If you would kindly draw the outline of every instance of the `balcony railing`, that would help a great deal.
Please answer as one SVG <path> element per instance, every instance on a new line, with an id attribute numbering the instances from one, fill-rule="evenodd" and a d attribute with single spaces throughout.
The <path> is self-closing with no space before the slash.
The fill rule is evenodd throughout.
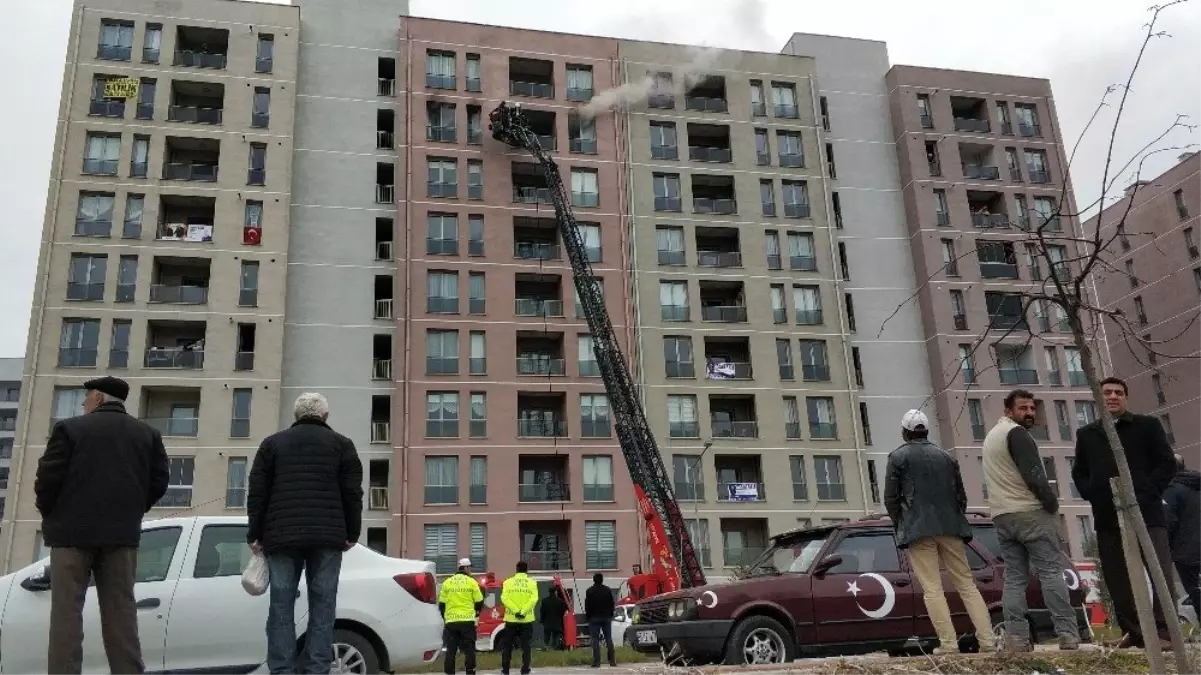
<path id="1" fill-rule="evenodd" d="M 775 117 L 780 118 L 787 118 L 794 119 L 798 117 L 798 109 L 796 105 L 788 104 L 776 104 L 774 107 Z"/>
<path id="2" fill-rule="evenodd" d="M 809 204 L 805 203 L 784 203 L 784 217 L 789 218 L 809 218 L 811 213 Z"/>
<path id="3" fill-rule="evenodd" d="M 553 551 L 522 551 L 521 556 L 522 561 L 526 562 L 530 571 L 564 571 L 572 569 L 571 550 L 555 550 Z"/>
<path id="4" fill-rule="evenodd" d="M 427 356 L 426 374 L 431 375 L 436 375 L 457 374 L 459 371 L 459 360 L 457 356 L 445 357 Z"/>
<path id="5" fill-rule="evenodd" d="M 377 95 L 390 97 L 395 95 L 395 79 L 391 78 L 378 78 L 377 87 Z"/>
<path id="6" fill-rule="evenodd" d="M 519 437 L 547 438 L 560 437 L 566 437 L 568 433 L 567 424 L 565 420 L 518 418 L 517 423 Z"/>
<path id="7" fill-rule="evenodd" d="M 379 204 L 393 204 L 395 201 L 395 194 L 394 185 L 375 184 L 375 202 Z"/>
<path id="8" fill-rule="evenodd" d="M 1041 127 L 1038 123 L 1019 123 L 1018 127 L 1020 135 L 1026 137 L 1042 137 Z"/>
<path id="9" fill-rule="evenodd" d="M 560 317 L 564 316 L 564 302 L 561 300 L 526 298 L 517 298 L 515 301 L 515 312 L 516 316 L 527 317 Z"/>
<path id="10" fill-rule="evenodd" d="M 91 100 L 89 107 L 89 115 L 96 116 L 119 118 L 124 117 L 125 107 L 125 100 Z"/>
<path id="11" fill-rule="evenodd" d="M 431 296 L 427 298 L 427 312 L 432 313 L 439 313 L 456 314 L 459 310 L 459 297 Z"/>
<path id="12" fill-rule="evenodd" d="M 732 481 L 730 482 L 719 482 L 717 485 L 717 499 L 719 502 L 742 501 L 766 501 L 765 484 L 752 481 Z M 748 484 L 756 486 L 755 499 L 731 497 L 731 486 L 739 486 Z"/>
<path id="13" fill-rule="evenodd" d="M 475 77 L 465 77 L 465 90 L 469 92 L 473 92 L 477 93 L 482 91 L 482 83 L 481 78 Z M 486 569 L 481 567 L 480 569 Z"/>
<path id="14" fill-rule="evenodd" d="M 587 88 L 570 87 L 568 86 L 566 92 L 567 101 L 578 102 L 586 102 L 592 99 L 594 91 L 591 87 Z"/>
<path id="15" fill-rule="evenodd" d="M 1000 169 L 996 166 L 963 165 L 962 169 L 965 178 L 976 180 L 1000 180 Z"/>
<path id="16" fill-rule="evenodd" d="M 549 376 L 561 376 L 566 374 L 565 359 L 536 356 L 524 356 L 516 358 L 516 371 L 518 375 Z"/>
<path id="17" fill-rule="evenodd" d="M 175 53 L 174 66 L 205 68 L 214 69 L 222 69 L 226 67 L 226 54 L 201 52 L 186 50 L 180 50 Z"/>
<path id="18" fill-rule="evenodd" d="M 997 368 L 1001 384 L 1012 385 L 1028 384 L 1029 385 L 1038 384 L 1039 379 L 1037 370 L 1017 368 Z"/>
<path id="19" fill-rule="evenodd" d="M 925 114 L 919 114 L 919 123 L 922 128 L 933 128 L 934 126 L 933 120 L 931 115 Z"/>
<path id="20" fill-rule="evenodd" d="M 809 422 L 809 434 L 812 439 L 836 439 L 838 435 L 836 423 L 829 423 Z"/>
<path id="21" fill-rule="evenodd" d="M 802 364 L 802 377 L 804 381 L 826 381 L 830 380 L 830 370 L 828 364 Z"/>
<path id="22" fill-rule="evenodd" d="M 989 314 L 989 327 L 993 330 L 1024 329 L 1027 324 L 1025 317 L 1021 315 L 997 314 Z"/>
<path id="23" fill-rule="evenodd" d="M 381 241 L 376 243 L 376 260 L 394 260 L 394 249 L 393 242 L 389 241 Z"/>
<path id="24" fill-rule="evenodd" d="M 680 212 L 682 209 L 682 203 L 680 197 L 664 197 L 656 196 L 654 203 L 654 210 L 662 212 Z"/>
<path id="25" fill-rule="evenodd" d="M 773 324 L 782 324 L 787 323 L 787 308 L 775 308 L 772 310 L 773 320 Z"/>
<path id="26" fill-rule="evenodd" d="M 128 46 L 105 44 L 98 45 L 97 59 L 120 61 L 131 61 L 132 47 Z"/>
<path id="27" fill-rule="evenodd" d="M 385 486 L 370 486 L 368 494 L 368 508 L 374 510 L 387 510 L 389 507 L 389 489 Z"/>
<path id="28" fill-rule="evenodd" d="M 1029 170 L 1028 173 L 1030 182 L 1034 184 L 1045 184 L 1050 183 L 1049 173 L 1045 170 Z"/>
<path id="29" fill-rule="evenodd" d="M 249 371 L 254 369 L 255 356 L 255 352 L 251 351 L 240 351 L 235 353 L 235 371 Z"/>
<path id="30" fill-rule="evenodd" d="M 87 283 L 68 282 L 66 296 L 68 300 L 89 301 L 99 301 L 104 299 L 104 296 L 106 284 L 103 281 Z"/>
<path id="31" fill-rule="evenodd" d="M 811 256 L 789 255 L 789 266 L 791 270 L 808 271 L 817 271 L 817 265 L 816 257 Z"/>
<path id="32" fill-rule="evenodd" d="M 391 441 L 391 437 L 390 433 L 391 429 L 390 421 L 372 421 L 370 424 L 370 443 L 387 443 Z"/>
<path id="33" fill-rule="evenodd" d="M 928 172 L 931 177 L 937 177 L 942 175 L 941 163 L 936 160 L 934 161 L 928 161 Z"/>
<path id="34" fill-rule="evenodd" d="M 208 299 L 208 288 L 203 286 L 183 285 L 153 284 L 150 288 L 149 301 L 153 303 L 184 304 L 205 304 Z"/>
<path id="35" fill-rule="evenodd" d="M 968 330 L 968 324 L 966 315 L 953 315 L 953 325 L 956 330 Z"/>
<path id="36" fill-rule="evenodd" d="M 118 172 L 119 160 L 113 160 L 85 158 L 83 164 L 83 173 L 97 175 L 106 175 L 115 176 Z"/>
<path id="37" fill-rule="evenodd" d="M 569 150 L 574 153 L 593 154 L 597 154 L 597 141 L 594 139 L 573 138 L 569 140 Z"/>
<path id="38" fill-rule="evenodd" d="M 452 198 L 457 198 L 458 194 L 458 182 L 427 182 L 427 196 L 431 197 Z"/>
<path id="39" fill-rule="evenodd" d="M 795 153 L 780 153 L 778 157 L 779 165 L 782 167 L 797 168 L 803 168 L 805 165 L 805 159 L 803 154 Z"/>
<path id="40" fill-rule="evenodd" d="M 647 104 L 648 108 L 665 109 L 673 109 L 675 106 L 675 99 L 674 95 L 657 93 L 648 95 Z"/>
<path id="41" fill-rule="evenodd" d="M 678 146 L 674 145 L 653 145 L 650 147 L 651 153 L 652 159 L 673 160 L 678 159 Z"/>
<path id="42" fill-rule="evenodd" d="M 427 125 L 426 130 L 426 140 L 436 142 L 455 142 L 457 134 L 457 127 L 453 125 L 446 126 L 444 125 Z"/>
<path id="43" fill-rule="evenodd" d="M 171 105 L 168 109 L 168 121 L 207 124 L 214 125 L 221 124 L 223 120 L 223 109 L 193 106 Z"/>
<path id="44" fill-rule="evenodd" d="M 542 98 L 554 98 L 554 88 L 553 84 L 545 83 L 529 82 L 510 79 L 510 94 L 522 96 Z"/>
<path id="45" fill-rule="evenodd" d="M 669 422 L 669 436 L 673 438 L 700 438 L 700 427 L 699 422 L 693 421 L 688 422 Z"/>
<path id="46" fill-rule="evenodd" d="M 756 421 L 725 421 L 713 420 L 711 424 L 712 436 L 716 438 L 758 438 L 758 426 Z"/>
<path id="47" fill-rule="evenodd" d="M 724 163 L 728 163 L 732 161 L 732 152 L 730 148 L 725 148 L 702 146 L 689 146 L 689 158 L 694 161 Z"/>
<path id="48" fill-rule="evenodd" d="M 216 182 L 218 177 L 218 166 L 214 164 L 182 163 L 166 163 L 163 170 L 163 179 L 168 180 L 196 181 L 205 182 Z"/>
<path id="49" fill-rule="evenodd" d="M 795 323 L 798 325 L 820 325 L 823 321 L 823 311 L 819 309 L 815 310 L 797 310 Z"/>
<path id="50" fill-rule="evenodd" d="M 1069 371 L 1069 385 L 1075 387 L 1081 387 L 1088 386 L 1088 382 L 1086 373 L 1082 371 Z"/>
<path id="51" fill-rule="evenodd" d="M 739 323 L 747 321 L 747 310 L 746 306 L 733 305 L 710 306 L 702 306 L 702 320 L 707 321 L 731 323 Z"/>
<path id="52" fill-rule="evenodd" d="M 658 250 L 658 263 L 662 265 L 686 265 L 686 260 L 685 252 L 680 250 Z"/>
<path id="53" fill-rule="evenodd" d="M 453 485 L 424 485 L 424 504 L 457 504 L 459 500 L 459 486 L 455 484 Z"/>
<path id="54" fill-rule="evenodd" d="M 204 349 L 168 348 L 157 348 L 153 347 L 146 349 L 144 367 L 149 368 L 200 369 L 204 364 Z"/>
<path id="55" fill-rule="evenodd" d="M 456 89 L 456 76 L 452 75 L 439 75 L 427 73 L 426 80 L 426 85 L 428 88 L 445 89 Z"/>
<path id="56" fill-rule="evenodd" d="M 769 270 L 778 270 L 782 269 L 782 257 L 779 253 L 769 254 L 766 255 L 766 262 Z"/>
<path id="57" fill-rule="evenodd" d="M 709 214 L 728 215 L 737 213 L 736 199 L 693 197 L 693 207 L 694 213 L 703 214 Z"/>
<path id="58" fill-rule="evenodd" d="M 598 362 L 591 359 L 581 360 L 578 363 L 578 367 L 579 375 L 583 377 L 597 377 L 601 376 L 601 371 Z"/>
<path id="59" fill-rule="evenodd" d="M 547 483 L 519 483 L 519 502 L 550 502 L 571 501 L 569 484 L 563 481 Z"/>
<path id="60" fill-rule="evenodd" d="M 740 251 L 707 251 L 697 250 L 698 266 L 722 268 L 727 267 L 739 267 L 743 264 Z"/>
<path id="61" fill-rule="evenodd" d="M 766 104 L 761 101 L 754 101 L 751 103 L 752 115 L 755 116 L 766 116 Z"/>
<path id="62" fill-rule="evenodd" d="M 1010 223 L 1006 214 L 997 214 L 971 213 L 973 227 L 985 229 L 998 228 L 1006 229 L 1010 227 Z"/>
<path id="63" fill-rule="evenodd" d="M 613 484 L 591 484 L 585 483 L 583 486 L 583 500 L 586 502 L 612 502 L 615 498 L 615 492 Z"/>
<path id="64" fill-rule="evenodd" d="M 727 112 L 728 108 L 727 101 L 722 98 L 695 96 L 685 96 L 685 106 L 686 110 L 709 112 Z"/>
<path id="65" fill-rule="evenodd" d="M 980 132 L 990 132 L 990 127 L 989 120 L 985 119 L 956 117 L 954 119 L 954 129 L 957 131 Z"/>
<path id="66" fill-rule="evenodd" d="M 377 149 L 394 149 L 395 141 L 394 133 L 392 132 L 379 130 L 381 131 L 377 131 Z"/>
<path id="67" fill-rule="evenodd" d="M 801 425 L 799 422 L 787 422 L 785 425 L 785 435 L 787 439 L 796 440 L 802 438 Z"/>
<path id="68" fill-rule="evenodd" d="M 394 299 L 376 299 L 374 307 L 374 318 L 379 319 L 390 319 L 394 318 Z"/>
<path id="69" fill-rule="evenodd" d="M 572 192 L 571 200 L 572 206 L 583 207 L 595 207 L 599 206 L 599 193 L 593 192 Z"/>
<path id="70" fill-rule="evenodd" d="M 682 379 L 688 379 L 695 378 L 695 364 L 692 362 L 670 361 L 665 361 L 665 375 L 667 378 Z"/>
<path id="71" fill-rule="evenodd" d="M 97 357 L 98 351 L 94 348 L 60 348 L 58 364 L 61 367 L 95 367 L 97 362 Z"/>
<path id="72" fill-rule="evenodd" d="M 273 57 L 256 57 L 255 62 L 255 73 L 271 73 L 273 70 Z"/>
<path id="73" fill-rule="evenodd" d="M 549 188 L 527 187 L 515 187 L 513 193 L 513 203 L 538 204 L 553 204 L 552 192 Z"/>
<path id="74" fill-rule="evenodd" d="M 182 437 L 196 437 L 198 433 L 198 418 L 170 417 L 168 418 L 142 418 L 142 421 L 156 430 L 163 436 Z"/>
<path id="75" fill-rule="evenodd" d="M 459 240 L 456 238 L 437 238 L 429 237 L 427 240 L 427 254 L 432 255 L 458 255 L 459 249 Z"/>
<path id="76" fill-rule="evenodd" d="M 109 368 L 128 368 L 129 350 L 127 349 L 112 348 L 109 353 Z"/>

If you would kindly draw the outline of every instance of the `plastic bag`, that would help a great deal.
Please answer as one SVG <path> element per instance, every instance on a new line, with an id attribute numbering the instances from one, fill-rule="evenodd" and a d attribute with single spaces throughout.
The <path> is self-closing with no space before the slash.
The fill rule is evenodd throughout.
<path id="1" fill-rule="evenodd" d="M 268 590 L 270 579 L 269 570 L 265 556 L 261 554 L 254 554 L 242 574 L 241 584 L 244 590 L 251 596 L 261 596 Z"/>

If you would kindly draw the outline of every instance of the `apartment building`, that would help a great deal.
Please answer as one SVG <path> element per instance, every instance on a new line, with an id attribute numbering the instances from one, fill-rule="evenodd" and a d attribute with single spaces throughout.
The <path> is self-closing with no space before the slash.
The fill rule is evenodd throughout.
<path id="1" fill-rule="evenodd" d="M 10 467 L 13 455 L 14 439 L 16 434 L 22 378 L 23 358 L 0 358 L 0 520 L 2 520 L 7 499 L 10 476 Z"/>
<path id="2" fill-rule="evenodd" d="M 960 459 L 971 504 L 985 504 L 981 465 L 982 439 L 1002 413 L 1005 394 L 1018 387 L 1030 390 L 1037 396 L 1038 420 L 1031 432 L 1038 439 L 1046 473 L 1062 499 L 1061 518 L 1075 556 L 1082 553 L 1082 543 L 1092 530 L 1090 511 L 1069 481 L 1075 429 L 1095 419 L 1097 414 L 1065 317 L 1039 302 L 1027 311 L 1019 292 L 1036 288 L 1048 274 L 1072 275 L 1070 260 L 1078 255 L 1068 239 L 1049 252 L 1058 262 L 1047 270 L 1034 248 L 1028 230 L 1048 222 L 1046 231 L 1070 237 L 1081 227 L 1075 218 L 1059 215 L 1059 201 L 1066 200 L 1064 213 L 1076 213 L 1062 159 L 1065 155 L 1048 80 L 895 65 L 886 77 L 915 274 L 937 414 L 944 446 Z"/>
<path id="3" fill-rule="evenodd" d="M 243 2 L 189 3 L 186 18 L 164 15 L 162 4 L 148 0 L 122 0 L 76 6 L 72 18 L 43 243 L 40 251 L 22 399 L 27 415 L 18 427 L 4 539 L 6 568 L 28 564 L 41 550 L 40 519 L 33 505 L 32 486 L 37 464 L 53 421 L 81 413 L 83 382 L 105 372 L 130 382 L 129 411 L 162 431 L 170 456 L 170 488 L 150 517 L 182 511 L 212 514 L 244 506 L 247 460 L 262 437 L 276 428 L 281 365 L 278 348 L 256 349 L 255 345 L 278 345 L 282 338 L 291 179 L 292 125 L 298 46 L 298 13 L 295 7 Z"/>
<path id="4" fill-rule="evenodd" d="M 1117 237 L 1107 250 L 1111 271 L 1098 277 L 1098 292 L 1105 309 L 1121 309 L 1136 333 L 1111 325 L 1105 337 L 1114 373 L 1127 381 L 1132 409 L 1159 417 L 1172 446 L 1194 468 L 1201 466 L 1201 379 L 1197 378 L 1201 336 L 1197 325 L 1201 294 L 1201 229 L 1198 225 L 1198 214 L 1201 209 L 1201 155 L 1194 153 L 1181 155 L 1175 167 L 1127 192 L 1127 196 L 1085 223 L 1084 231 L 1091 236 L 1100 221 L 1103 237 Z"/>

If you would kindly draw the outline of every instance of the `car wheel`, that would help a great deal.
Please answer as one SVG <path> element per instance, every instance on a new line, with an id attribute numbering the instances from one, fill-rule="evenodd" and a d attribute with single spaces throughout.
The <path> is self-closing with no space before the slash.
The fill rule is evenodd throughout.
<path id="1" fill-rule="evenodd" d="M 724 660 L 726 664 L 737 665 L 781 664 L 791 662 L 795 657 L 795 648 L 790 634 L 779 622 L 769 616 L 755 615 L 746 618 L 736 624 L 726 645 Z"/>
<path id="2" fill-rule="evenodd" d="M 334 659 L 330 672 L 342 675 L 374 675 L 380 673 L 379 658 L 374 647 L 369 640 L 355 632 L 343 629 L 335 629 L 333 636 Z"/>

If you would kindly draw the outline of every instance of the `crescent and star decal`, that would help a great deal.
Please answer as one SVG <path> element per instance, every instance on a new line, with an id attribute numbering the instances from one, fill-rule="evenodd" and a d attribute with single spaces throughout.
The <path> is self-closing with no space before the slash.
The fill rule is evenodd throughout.
<path id="1" fill-rule="evenodd" d="M 858 586 L 858 580 L 866 577 L 878 582 L 882 587 L 885 597 L 883 604 L 877 610 L 868 610 L 856 601 L 857 606 L 864 615 L 870 618 L 877 619 L 886 617 L 894 608 L 896 599 L 895 590 L 889 581 L 881 575 L 873 573 L 863 573 L 854 581 L 848 582 L 847 591 L 857 598 L 858 594 L 863 591 Z"/>
<path id="2" fill-rule="evenodd" d="M 698 604 L 706 608 L 712 608 L 716 606 L 718 601 L 717 596 L 713 591 L 707 590 L 701 594 Z M 706 603 L 706 598 L 710 599 L 707 605 Z"/>
<path id="3" fill-rule="evenodd" d="M 1080 587 L 1080 577 L 1073 569 L 1063 569 L 1063 576 L 1069 590 L 1078 590 Z"/>

